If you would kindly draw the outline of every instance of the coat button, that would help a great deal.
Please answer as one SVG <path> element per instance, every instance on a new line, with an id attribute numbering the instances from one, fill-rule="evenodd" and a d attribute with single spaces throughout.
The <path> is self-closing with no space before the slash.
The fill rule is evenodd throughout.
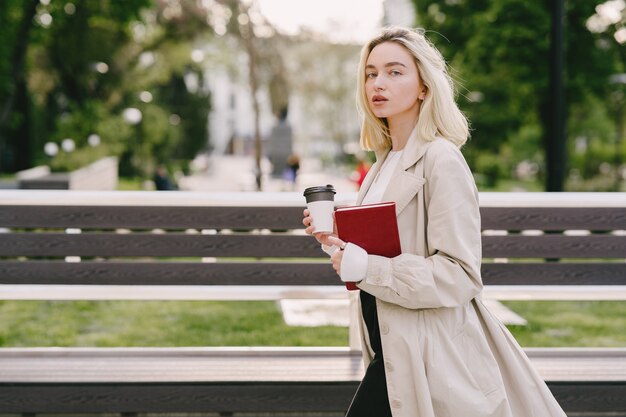
<path id="1" fill-rule="evenodd" d="M 383 324 L 380 325 L 380 330 L 382 334 L 387 335 L 389 333 L 389 329 L 388 325 L 387 325 L 383 323 Z"/>
<path id="2" fill-rule="evenodd" d="M 393 364 L 391 362 L 387 361 L 385 361 L 385 369 L 389 372 L 393 372 L 394 370 Z"/>
<path id="3" fill-rule="evenodd" d="M 401 408 L 402 406 L 402 402 L 399 400 L 396 399 L 391 402 L 391 406 L 394 408 Z"/>

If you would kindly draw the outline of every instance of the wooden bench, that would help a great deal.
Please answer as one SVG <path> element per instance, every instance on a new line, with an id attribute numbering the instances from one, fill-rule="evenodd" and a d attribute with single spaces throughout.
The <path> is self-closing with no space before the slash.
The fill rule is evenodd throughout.
<path id="1" fill-rule="evenodd" d="M 301 223 L 302 195 L 293 193 L 271 194 L 245 193 L 226 194 L 126 192 L 0 191 L 0 299 L 124 299 L 145 300 L 166 299 L 273 300 L 285 298 L 344 298 L 348 296 L 315 241 L 303 233 Z M 203 412 L 323 412 L 338 416 L 346 409 L 364 370 L 353 329 L 348 348 L 279 348 L 275 347 L 221 348 L 0 348 L 0 413 Z M 510 299 L 579 299 L 626 300 L 626 196 L 607 193 L 565 194 L 526 193 L 481 193 L 485 298 Z M 529 356 L 569 415 L 626 415 L 626 349 L 561 349 L 527 349 Z M 351 203 L 354 194 L 338 195 L 339 202 Z"/>

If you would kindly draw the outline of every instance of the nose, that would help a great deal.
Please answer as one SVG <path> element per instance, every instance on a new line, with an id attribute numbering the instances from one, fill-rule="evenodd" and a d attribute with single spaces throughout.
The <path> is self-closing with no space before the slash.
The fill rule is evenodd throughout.
<path id="1" fill-rule="evenodd" d="M 376 91 L 384 90 L 385 86 L 384 77 L 380 76 L 375 77 L 373 85 Z"/>

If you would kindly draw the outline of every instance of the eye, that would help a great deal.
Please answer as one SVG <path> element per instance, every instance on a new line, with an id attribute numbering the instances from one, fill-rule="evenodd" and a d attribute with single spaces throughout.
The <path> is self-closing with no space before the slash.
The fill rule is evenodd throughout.
<path id="1" fill-rule="evenodd" d="M 388 72 L 393 76 L 402 75 L 402 74 L 399 70 L 395 70 L 395 69 Z"/>
<path id="2" fill-rule="evenodd" d="M 376 77 L 376 73 L 370 72 L 365 74 L 367 79 L 372 79 Z"/>

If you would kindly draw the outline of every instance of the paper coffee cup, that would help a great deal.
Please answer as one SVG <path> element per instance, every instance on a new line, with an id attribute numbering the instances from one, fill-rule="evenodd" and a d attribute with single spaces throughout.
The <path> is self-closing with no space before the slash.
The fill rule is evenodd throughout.
<path id="1" fill-rule="evenodd" d="M 333 186 L 329 184 L 324 186 L 309 187 L 304 192 L 304 197 L 306 198 L 307 206 L 313 219 L 314 233 L 332 233 L 334 229 L 333 213 L 334 211 L 334 196 L 336 192 Z"/>

